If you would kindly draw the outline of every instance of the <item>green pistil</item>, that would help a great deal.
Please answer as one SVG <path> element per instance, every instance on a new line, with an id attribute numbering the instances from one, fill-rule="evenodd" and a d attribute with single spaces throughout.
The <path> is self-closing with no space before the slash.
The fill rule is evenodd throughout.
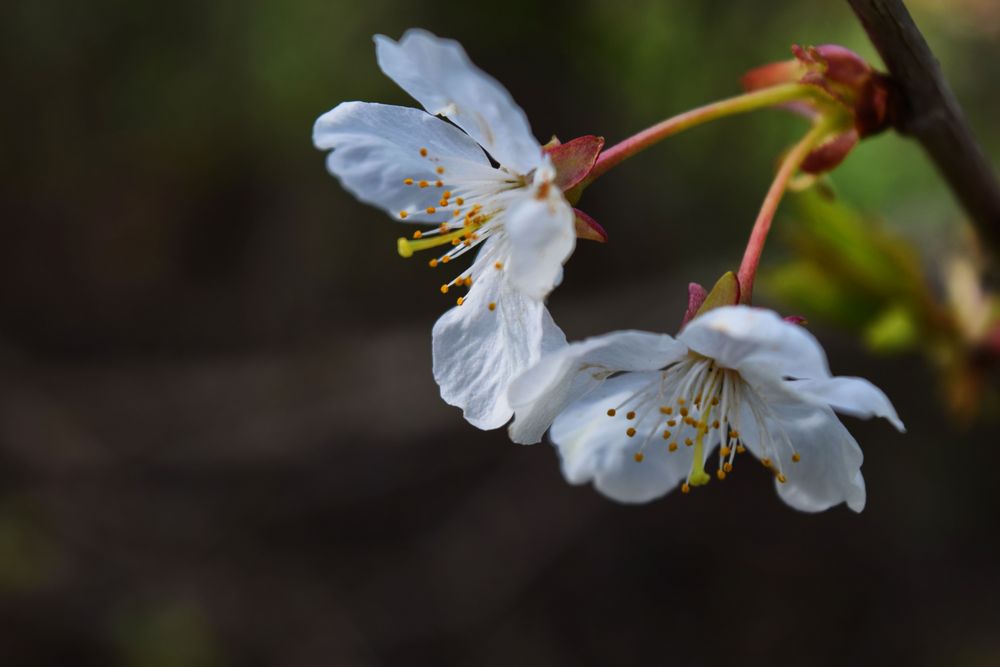
<path id="1" fill-rule="evenodd" d="M 704 470 L 704 446 L 703 441 L 708 429 L 708 420 L 711 410 L 711 404 L 709 400 L 709 406 L 702 419 L 697 425 L 697 435 L 694 446 L 692 465 L 688 480 L 688 484 L 692 486 L 701 486 L 707 484 L 711 478 Z"/>

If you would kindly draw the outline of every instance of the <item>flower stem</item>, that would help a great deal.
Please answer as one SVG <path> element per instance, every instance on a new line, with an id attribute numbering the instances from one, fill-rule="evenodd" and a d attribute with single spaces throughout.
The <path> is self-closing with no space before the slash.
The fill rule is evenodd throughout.
<path id="1" fill-rule="evenodd" d="M 624 140 L 602 152 L 589 175 L 578 187 L 585 187 L 611 169 L 627 159 L 666 138 L 682 131 L 719 118 L 794 101 L 808 99 L 824 104 L 832 102 L 827 94 L 816 86 L 797 83 L 788 83 L 774 86 L 718 101 L 671 117 Z"/>
<path id="2" fill-rule="evenodd" d="M 788 186 L 789 182 L 810 152 L 824 139 L 835 125 L 829 118 L 823 118 L 815 123 L 806 135 L 786 154 L 768 191 L 753 227 L 737 276 L 740 288 L 740 303 L 750 304 L 753 285 L 761 254 L 777 208 Z"/>

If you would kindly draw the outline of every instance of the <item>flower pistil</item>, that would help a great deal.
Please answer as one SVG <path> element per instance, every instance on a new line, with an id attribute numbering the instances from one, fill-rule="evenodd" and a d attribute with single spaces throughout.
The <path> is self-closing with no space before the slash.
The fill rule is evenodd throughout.
<path id="1" fill-rule="evenodd" d="M 688 494 L 691 487 L 705 485 L 712 479 L 705 469 L 706 453 L 717 443 L 721 444 L 716 477 L 722 481 L 732 471 L 736 455 L 747 451 L 739 432 L 746 415 L 739 408 L 746 406 L 759 440 L 755 443 L 757 451 L 763 452 L 761 462 L 781 484 L 787 480 L 776 448 L 783 447 L 791 451 L 791 461 L 796 462 L 802 460 L 784 433 L 770 433 L 766 424 L 770 409 L 745 382 L 737 371 L 721 367 L 716 361 L 690 351 L 686 358 L 661 370 L 657 378 L 634 392 L 618 405 L 608 409 L 605 414 L 613 418 L 624 415 L 627 425 L 625 435 L 632 438 L 641 433 L 647 434 L 631 455 L 638 464 L 645 459 L 645 450 L 658 434 L 670 453 L 678 452 L 681 446 L 693 449 L 690 469 L 681 491 Z"/>

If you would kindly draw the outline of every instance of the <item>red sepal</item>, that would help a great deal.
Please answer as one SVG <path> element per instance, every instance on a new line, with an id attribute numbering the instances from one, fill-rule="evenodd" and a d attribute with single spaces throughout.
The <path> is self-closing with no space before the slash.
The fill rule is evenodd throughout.
<path id="1" fill-rule="evenodd" d="M 574 208 L 575 218 L 575 229 L 577 238 L 580 238 L 604 243 L 608 241 L 608 235 L 602 226 L 590 216 L 581 210 Z"/>
<path id="2" fill-rule="evenodd" d="M 585 135 L 564 143 L 554 144 L 550 143 L 544 149 L 551 159 L 556 170 L 555 184 L 564 192 L 569 190 L 583 181 L 593 168 L 604 145 L 604 138 L 592 135 Z"/>

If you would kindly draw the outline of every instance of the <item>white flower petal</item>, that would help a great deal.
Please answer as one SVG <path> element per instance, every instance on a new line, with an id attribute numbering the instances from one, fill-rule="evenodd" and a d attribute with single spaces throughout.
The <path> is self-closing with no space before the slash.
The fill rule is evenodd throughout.
<path id="1" fill-rule="evenodd" d="M 888 398 L 880 389 L 867 380 L 855 377 L 835 377 L 811 380 L 799 380 L 786 383 L 788 390 L 828 405 L 839 412 L 860 418 L 881 417 L 887 419 L 899 432 L 905 432 L 905 428 Z"/>
<path id="2" fill-rule="evenodd" d="M 543 357 L 540 362 L 514 380 L 508 392 L 509 401 L 515 412 L 515 419 L 508 430 L 511 438 L 515 443 L 529 444 L 538 442 L 555 419 L 568 404 L 580 398 L 613 373 L 621 371 L 644 371 L 660 369 L 684 356 L 688 349 L 668 335 L 634 331 L 620 331 L 593 338 L 564 347 Z"/>
<path id="3" fill-rule="evenodd" d="M 741 397 L 730 417 L 739 420 L 729 424 L 729 428 L 738 432 L 741 442 L 754 457 L 761 459 L 769 457 L 769 447 L 770 439 L 765 439 L 759 420 L 763 419 L 763 415 L 757 416 L 761 409 L 759 403 L 752 408 L 751 399 L 748 392 L 754 391 L 743 384 L 739 389 Z"/>
<path id="4" fill-rule="evenodd" d="M 699 354 L 716 359 L 721 366 L 738 370 L 746 377 L 780 379 L 784 377 L 801 378 L 825 378 L 830 376 L 825 354 L 815 337 L 799 325 L 786 322 L 772 311 L 744 306 L 727 306 L 714 309 L 691 321 L 677 337 Z"/>
<path id="5" fill-rule="evenodd" d="M 664 442 L 653 437 L 643 452 L 645 458 L 639 463 L 633 458 L 654 425 L 638 423 L 635 437 L 630 438 L 625 434 L 626 422 L 620 417 L 608 417 L 607 411 L 650 383 L 659 381 L 660 373 L 655 371 L 622 374 L 605 381 L 584 397 L 570 405 L 553 423 L 550 436 L 560 453 L 564 475 L 571 484 L 584 484 L 592 481 L 597 489 L 606 496 L 623 503 L 637 503 L 648 502 L 669 492 L 685 479 L 691 466 L 692 449 L 684 447 L 675 452 L 669 452 Z"/>
<path id="6" fill-rule="evenodd" d="M 406 32 L 398 43 L 382 35 L 375 35 L 377 59 L 381 70 L 418 101 L 429 113 L 447 117 L 464 130 L 481 145 L 502 165 L 525 176 L 541 163 L 542 149 L 532 134 L 526 115 L 503 86 L 472 64 L 459 42 L 439 38 L 424 30 L 413 29 Z"/>
<path id="7" fill-rule="evenodd" d="M 493 429 L 504 425 L 514 413 L 507 399 L 508 386 L 512 380 L 537 362 L 542 354 L 565 345 L 565 337 L 555 324 L 542 302 L 525 296 L 510 287 L 501 272 L 489 266 L 479 270 L 473 269 L 474 282 L 462 305 L 449 309 L 435 324 L 433 330 L 433 374 L 440 387 L 442 397 L 447 403 L 461 408 L 467 421 L 480 429 Z M 486 254 L 490 246 L 489 242 L 480 254 Z M 495 311 L 488 308 L 491 303 L 495 304 Z"/>
<path id="8" fill-rule="evenodd" d="M 328 170 L 337 177 L 346 189 L 359 199 L 382 209 L 399 219 L 399 211 L 408 210 L 407 221 L 440 222 L 450 219 L 451 211 L 442 210 L 428 215 L 425 209 L 436 204 L 441 195 L 441 188 L 404 184 L 404 179 L 425 180 L 432 183 L 443 177 L 434 170 L 444 165 L 448 179 L 454 177 L 489 179 L 502 177 L 502 172 L 492 168 L 481 148 L 465 134 L 450 124 L 414 108 L 359 102 L 345 102 L 320 117 L 314 125 L 313 139 L 317 149 L 333 149 L 327 160 Z M 421 149 L 427 150 L 428 157 L 421 156 Z"/>
<path id="9" fill-rule="evenodd" d="M 525 294 L 541 300 L 561 281 L 563 263 L 569 258 L 575 246 L 574 217 L 572 209 L 555 187 L 543 186 L 541 199 L 533 193 L 533 189 L 525 189 L 525 196 L 510 207 L 504 219 L 504 226 L 511 249 L 511 257 L 506 269 L 510 282 Z"/>
<path id="10" fill-rule="evenodd" d="M 796 405 L 774 406 L 781 428 L 789 438 L 794 450 L 801 457 L 797 463 L 792 460 L 792 452 L 781 448 L 780 464 L 786 479 L 785 483 L 775 482 L 777 492 L 787 504 L 802 511 L 819 512 L 844 502 L 855 512 L 863 511 L 866 499 L 866 490 L 860 470 L 864 457 L 856 441 L 829 408 L 800 403 Z M 769 430 L 780 426 L 768 424 Z"/>

